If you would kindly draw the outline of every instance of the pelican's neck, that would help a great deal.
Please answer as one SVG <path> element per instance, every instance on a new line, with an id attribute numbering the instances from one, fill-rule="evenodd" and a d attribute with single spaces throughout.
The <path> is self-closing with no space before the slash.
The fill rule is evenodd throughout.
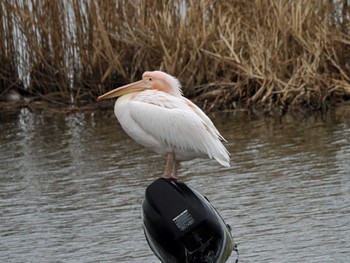
<path id="1" fill-rule="evenodd" d="M 171 94 L 174 96 L 178 97 L 182 97 L 183 94 L 182 89 L 180 82 L 176 78 L 172 77 L 172 78 L 169 84 L 170 84 L 171 88 Z"/>
<path id="2" fill-rule="evenodd" d="M 171 92 L 174 93 L 171 95 L 178 97 L 182 97 L 183 96 L 182 93 L 181 87 L 179 87 Z"/>

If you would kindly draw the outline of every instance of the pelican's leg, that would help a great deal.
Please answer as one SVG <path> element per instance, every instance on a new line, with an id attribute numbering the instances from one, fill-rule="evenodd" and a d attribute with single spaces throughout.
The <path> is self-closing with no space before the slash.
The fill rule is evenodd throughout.
<path id="1" fill-rule="evenodd" d="M 179 167 L 180 162 L 176 160 L 174 160 L 173 166 L 173 170 L 171 176 L 173 179 L 178 179 L 177 174 Z"/>
<path id="2" fill-rule="evenodd" d="M 163 176 L 165 178 L 172 178 L 172 173 L 174 165 L 174 154 L 172 153 L 167 153 L 167 159 L 165 169 Z"/>

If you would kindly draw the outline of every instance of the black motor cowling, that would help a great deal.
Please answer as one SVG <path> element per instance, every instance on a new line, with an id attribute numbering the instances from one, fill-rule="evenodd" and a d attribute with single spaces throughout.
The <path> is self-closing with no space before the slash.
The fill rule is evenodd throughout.
<path id="1" fill-rule="evenodd" d="M 161 178 L 155 181 L 146 189 L 145 198 L 142 205 L 143 223 L 145 235 L 148 243 L 155 255 L 163 262 L 169 263 L 199 262 L 210 262 L 217 263 L 226 261 L 232 252 L 234 245 L 229 227 L 206 198 L 190 187 L 180 181 Z"/>

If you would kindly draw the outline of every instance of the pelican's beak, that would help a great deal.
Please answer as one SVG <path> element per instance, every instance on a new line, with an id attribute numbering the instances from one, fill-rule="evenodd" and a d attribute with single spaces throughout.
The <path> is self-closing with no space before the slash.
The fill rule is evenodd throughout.
<path id="1" fill-rule="evenodd" d="M 138 91 L 140 91 L 151 88 L 151 85 L 143 80 L 139 80 L 141 81 L 134 82 L 121 87 L 117 88 L 106 93 L 98 97 L 97 100 L 98 101 L 105 99 L 113 98 L 124 95 L 130 93 Z"/>

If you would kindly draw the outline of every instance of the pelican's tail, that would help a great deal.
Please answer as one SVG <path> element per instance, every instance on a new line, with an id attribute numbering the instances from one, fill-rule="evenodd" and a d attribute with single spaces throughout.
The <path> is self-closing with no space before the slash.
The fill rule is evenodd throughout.
<path id="1" fill-rule="evenodd" d="M 225 147 L 223 145 L 224 150 L 225 150 L 224 152 L 220 152 L 220 155 L 218 156 L 213 156 L 217 162 L 219 162 L 222 166 L 226 167 L 230 167 L 230 159 L 229 154 Z"/>
<path id="2" fill-rule="evenodd" d="M 230 167 L 230 154 L 223 144 L 222 141 L 221 142 L 219 138 L 216 138 L 215 143 L 211 144 L 211 147 L 209 157 L 214 159 L 218 162 L 223 166 L 226 167 Z"/>

